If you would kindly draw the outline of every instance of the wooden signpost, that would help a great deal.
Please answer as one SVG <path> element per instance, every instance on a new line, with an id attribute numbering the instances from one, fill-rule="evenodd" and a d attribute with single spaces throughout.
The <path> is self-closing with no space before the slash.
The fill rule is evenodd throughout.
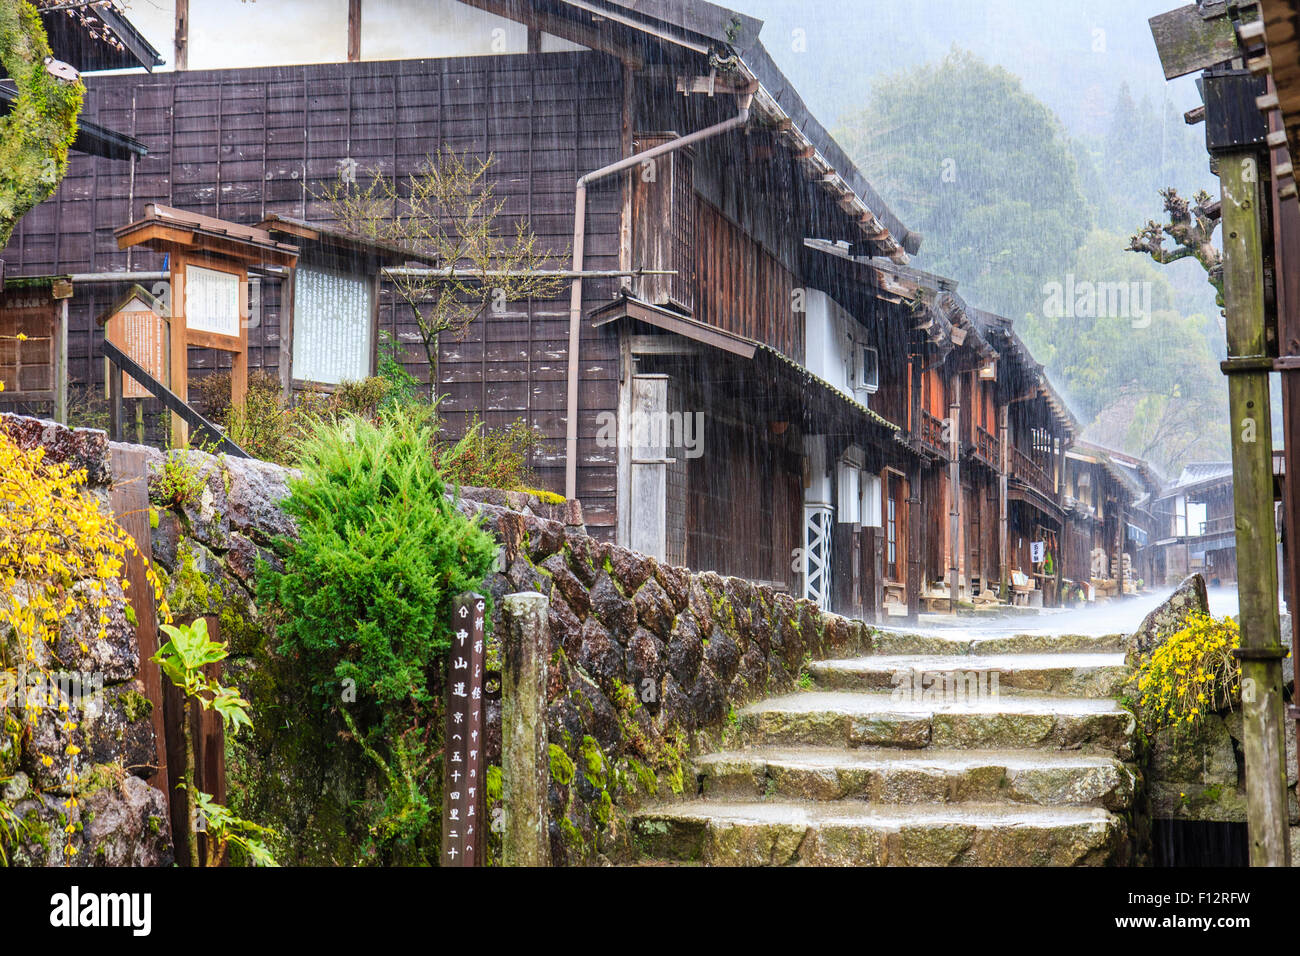
<path id="1" fill-rule="evenodd" d="M 444 866 L 476 866 L 483 860 L 485 832 L 482 816 L 483 798 L 483 685 L 486 601 L 480 594 L 468 593 L 459 596 L 453 604 L 451 623 L 452 643 L 448 658 L 444 750 L 444 776 L 441 862 Z"/>
<path id="2" fill-rule="evenodd" d="M 298 247 L 276 241 L 267 231 L 156 204 L 148 204 L 144 218 L 115 231 L 120 249 L 138 245 L 168 254 L 169 302 L 165 303 L 170 323 L 169 361 L 171 390 L 188 402 L 188 348 L 192 346 L 223 351 L 231 354 L 231 405 L 241 406 L 247 391 L 248 267 L 264 264 L 291 268 L 297 263 Z M 188 427 L 183 417 L 172 413 L 172 446 L 183 446 L 188 439 Z"/>
<path id="3" fill-rule="evenodd" d="M 170 384 L 169 368 L 170 330 L 165 308 L 143 287 L 135 284 L 115 306 L 99 318 L 99 324 L 103 326 L 107 340 L 119 348 L 146 371 L 164 384 Z M 133 378 L 124 377 L 121 395 L 123 399 L 142 399 L 151 397 L 151 393 Z"/>

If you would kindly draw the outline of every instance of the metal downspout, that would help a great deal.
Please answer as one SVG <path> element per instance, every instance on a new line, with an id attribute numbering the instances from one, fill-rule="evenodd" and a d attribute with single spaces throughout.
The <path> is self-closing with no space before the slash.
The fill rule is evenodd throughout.
<path id="1" fill-rule="evenodd" d="M 577 274 L 571 285 L 567 372 L 565 496 L 571 500 L 577 497 L 578 408 L 581 315 L 586 207 L 586 193 L 588 184 L 648 161 L 742 126 L 748 121 L 752 93 L 740 94 L 741 107 L 735 117 L 629 156 L 581 176 L 576 183 L 572 271 Z"/>

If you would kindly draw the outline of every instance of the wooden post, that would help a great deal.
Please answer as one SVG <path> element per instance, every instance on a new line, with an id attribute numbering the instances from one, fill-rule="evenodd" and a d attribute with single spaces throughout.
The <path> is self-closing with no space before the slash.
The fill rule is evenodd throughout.
<path id="1" fill-rule="evenodd" d="M 482 808 L 484 804 L 482 741 L 483 676 L 485 647 L 485 599 L 477 593 L 464 593 L 454 600 L 451 620 L 452 644 L 448 654 L 444 746 L 444 774 L 441 866 L 474 867 L 482 860 Z"/>
<path id="2" fill-rule="evenodd" d="M 1009 598 L 1009 538 L 1008 515 L 1008 477 L 1010 449 L 1009 444 L 1009 406 L 1003 405 L 999 410 L 999 457 L 998 480 L 998 552 L 1000 587 L 1000 595 L 1004 600 Z"/>
<path id="3" fill-rule="evenodd" d="M 110 428 L 109 433 L 111 440 L 120 442 L 123 440 L 124 427 L 123 414 L 123 380 L 121 367 L 111 361 L 108 365 L 110 413 Z"/>
<path id="4" fill-rule="evenodd" d="M 175 0 L 174 64 L 174 68 L 179 71 L 188 69 L 189 0 Z"/>
<path id="5" fill-rule="evenodd" d="M 922 466 L 919 461 L 913 465 L 910 481 L 906 526 L 908 542 L 906 581 L 906 596 L 908 608 L 907 620 L 915 623 L 920 612 L 923 536 L 923 526 L 920 491 L 922 476 Z"/>
<path id="6" fill-rule="evenodd" d="M 916 622 L 920 609 L 923 520 L 920 511 L 920 491 L 922 467 L 918 459 L 910 469 L 908 504 L 906 521 L 907 539 L 907 562 L 905 582 L 908 621 Z M 921 398 L 922 380 L 921 355 L 917 351 L 909 357 L 910 392 L 909 401 L 909 435 L 914 445 L 919 442 L 922 428 Z M 899 542 L 895 547 L 901 547 L 903 543 Z"/>
<path id="7" fill-rule="evenodd" d="M 153 591 L 147 584 L 145 559 L 152 556 L 147 485 L 147 450 L 114 445 L 110 449 L 114 482 L 110 490 L 110 503 L 117 521 L 135 541 L 141 551 L 124 555 L 125 574 L 131 585 L 127 594 L 137 622 L 135 626 L 140 662 L 139 676 L 145 696 L 151 704 L 148 718 L 155 736 L 156 764 L 144 778 L 162 792 L 169 819 L 173 793 L 168 777 L 166 724 L 164 718 L 164 682 L 160 667 L 150 659 L 158 649 L 157 611 Z"/>
<path id="8" fill-rule="evenodd" d="M 56 422 L 67 425 L 68 417 L 68 342 L 69 298 L 61 299 L 55 330 L 54 369 L 54 413 Z"/>
<path id="9" fill-rule="evenodd" d="M 295 296 L 297 265 L 288 270 L 288 274 L 281 284 L 279 359 L 279 372 L 283 399 L 286 405 L 290 404 L 292 393 L 292 345 L 294 329 Z M 376 310 L 378 306 L 378 297 L 376 293 Z M 377 350 L 377 333 L 374 346 Z"/>
<path id="10" fill-rule="evenodd" d="M 949 451 L 950 456 L 949 469 L 950 500 L 949 519 L 950 550 L 949 583 L 950 596 L 949 605 L 949 612 L 955 615 L 957 607 L 961 560 L 960 552 L 961 510 L 960 457 L 961 444 L 960 429 L 960 406 L 955 402 L 949 405 L 949 419 L 948 426 L 950 430 Z"/>
<path id="11" fill-rule="evenodd" d="M 1225 307 L 1229 380 L 1236 540 L 1241 637 L 1240 651 L 1247 816 L 1250 839 L 1250 861 L 1253 866 L 1289 866 L 1288 804 L 1283 723 L 1282 676 L 1276 557 L 1276 536 L 1273 505 L 1270 399 L 1267 367 L 1233 368 L 1234 360 L 1255 359 L 1266 355 L 1262 243 L 1260 219 L 1259 151 L 1250 149 L 1225 151 L 1218 156 L 1221 187 Z"/>
<path id="12" fill-rule="evenodd" d="M 361 0 L 349 0 L 347 58 L 349 62 L 358 62 L 361 58 L 361 27 L 362 5 Z"/>
<path id="13" fill-rule="evenodd" d="M 506 866 L 548 866 L 550 862 L 547 806 L 549 774 L 546 725 L 547 664 L 549 656 L 548 599 L 535 591 L 507 595 L 503 600 L 501 617 L 504 627 L 502 638 L 502 797 L 505 825 L 503 852 Z"/>

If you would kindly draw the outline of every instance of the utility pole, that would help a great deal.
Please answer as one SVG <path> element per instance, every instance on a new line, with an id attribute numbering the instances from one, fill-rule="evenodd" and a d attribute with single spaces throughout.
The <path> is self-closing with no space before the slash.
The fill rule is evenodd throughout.
<path id="1" fill-rule="evenodd" d="M 362 7 L 361 0 L 349 0 L 348 25 L 348 41 L 347 58 L 349 62 L 355 62 L 361 60 L 361 29 Z"/>
<path id="2" fill-rule="evenodd" d="M 1269 55 L 1260 46 L 1266 31 L 1257 3 L 1239 0 L 1225 4 L 1186 4 L 1149 21 L 1167 80 L 1200 71 L 1207 147 L 1221 184 L 1223 294 L 1228 358 L 1220 366 L 1228 376 L 1234 488 L 1234 510 L 1241 635 L 1240 659 L 1247 814 L 1252 866 L 1289 866 L 1290 862 L 1281 662 L 1286 653 L 1280 640 L 1273 484 L 1269 372 L 1274 371 L 1278 344 L 1267 323 L 1265 296 L 1265 225 L 1276 230 L 1268 206 L 1271 171 L 1267 120 Z"/>
<path id="3" fill-rule="evenodd" d="M 1289 866 L 1289 835 L 1282 692 L 1282 658 L 1286 655 L 1280 639 L 1273 488 L 1269 378 L 1273 360 L 1268 357 L 1265 322 L 1260 167 L 1268 155 L 1255 147 L 1216 152 L 1221 185 L 1225 307 L 1228 359 L 1222 365 L 1229 378 L 1236 540 L 1241 636 L 1240 658 L 1247 809 L 1251 866 Z"/>
<path id="4" fill-rule="evenodd" d="M 188 70 L 189 0 L 175 0 L 174 58 L 174 68 L 179 71 Z"/>

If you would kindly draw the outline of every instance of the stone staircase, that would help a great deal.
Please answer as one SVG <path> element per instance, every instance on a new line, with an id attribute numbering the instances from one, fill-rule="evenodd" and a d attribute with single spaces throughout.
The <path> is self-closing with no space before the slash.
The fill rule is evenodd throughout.
<path id="1" fill-rule="evenodd" d="M 1137 777 L 1132 769 L 1134 721 L 1114 699 L 1127 678 L 1121 636 L 1022 636 L 977 638 L 878 631 L 872 656 L 810 664 L 811 688 L 745 707 L 727 736 L 730 749 L 699 757 L 695 766 L 700 794 L 691 800 L 642 808 L 633 819 L 636 843 L 645 863 L 694 862 L 709 865 L 1094 865 L 1127 863 L 1131 856 L 1130 821 Z M 949 674 L 946 687 L 942 677 L 927 691 L 920 675 Z"/>

